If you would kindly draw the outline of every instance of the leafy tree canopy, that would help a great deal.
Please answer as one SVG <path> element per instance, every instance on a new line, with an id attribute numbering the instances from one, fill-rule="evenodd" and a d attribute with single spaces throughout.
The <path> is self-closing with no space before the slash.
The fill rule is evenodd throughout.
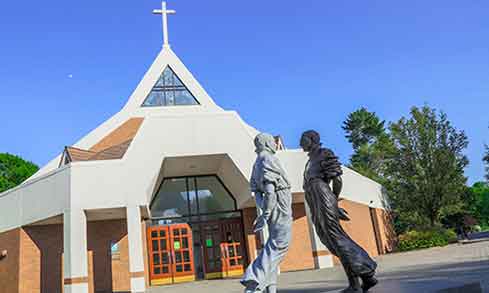
<path id="1" fill-rule="evenodd" d="M 383 184 L 386 162 L 391 155 L 393 146 L 384 126 L 385 122 L 380 120 L 374 112 L 369 112 L 366 108 L 362 108 L 350 114 L 347 119 L 343 124 L 343 128 L 346 133 L 346 137 L 352 145 L 354 152 L 350 159 L 350 167 L 361 174 Z"/>
<path id="2" fill-rule="evenodd" d="M 380 120 L 375 113 L 369 112 L 366 108 L 362 108 L 352 113 L 350 113 L 346 121 L 345 120 L 342 127 L 346 133 L 346 137 L 350 143 L 352 143 L 354 149 L 356 150 L 366 144 L 370 145 L 376 142 L 378 137 L 385 133 L 385 126 L 384 128 L 385 121 Z"/>
<path id="3" fill-rule="evenodd" d="M 480 226 L 489 227 L 489 183 L 483 182 L 476 182 L 470 189 L 471 196 L 473 200 L 470 206 L 470 211 L 479 222 Z"/>
<path id="4" fill-rule="evenodd" d="M 0 153 L 0 193 L 15 187 L 20 184 L 35 173 L 39 168 L 34 164 L 30 162 L 24 160 L 18 156 L 13 155 L 6 153 Z"/>
<path id="5" fill-rule="evenodd" d="M 389 195 L 398 209 L 422 220 L 427 220 L 431 226 L 437 224 L 443 215 L 456 213 L 462 209 L 464 205 L 463 197 L 466 192 L 466 178 L 464 174 L 464 169 L 468 164 L 468 160 L 463 151 L 468 147 L 468 139 L 463 131 L 459 131 L 452 126 L 446 115 L 426 106 L 421 108 L 413 107 L 409 118 L 402 118 L 397 122 L 390 125 L 389 129 L 395 152 L 388 165 L 388 183 Z"/>

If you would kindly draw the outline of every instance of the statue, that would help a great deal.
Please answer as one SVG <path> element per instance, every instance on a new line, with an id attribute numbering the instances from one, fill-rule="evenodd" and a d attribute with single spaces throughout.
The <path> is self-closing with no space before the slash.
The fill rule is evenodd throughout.
<path id="1" fill-rule="evenodd" d="M 339 197 L 342 187 L 342 169 L 338 159 L 331 150 L 321 147 L 320 136 L 316 131 L 311 130 L 303 133 L 300 144 L 304 151 L 308 152 L 309 160 L 305 168 L 304 179 L 304 186 L 306 202 L 310 208 L 313 222 L 317 233 L 322 243 L 328 248 L 331 253 L 339 258 L 348 278 L 349 286 L 341 292 L 348 293 L 366 292 L 378 283 L 375 277 L 375 272 L 377 265 L 375 261 L 369 256 L 367 252 L 349 237 L 340 224 L 340 220 L 349 220 L 348 215 L 345 211 L 338 206 Z M 361 287 L 359 279 L 363 280 Z"/>
<path id="2" fill-rule="evenodd" d="M 254 142 L 256 147 L 257 158 L 253 168 L 252 176 L 250 181 L 251 189 L 254 194 L 256 203 L 262 214 L 257 217 L 254 224 L 254 229 L 255 233 L 262 230 L 268 225 L 269 237 L 264 247 L 256 259 L 247 269 L 241 281 L 246 288 L 245 293 L 259 292 L 268 293 L 276 293 L 277 287 L 277 278 L 280 264 L 287 252 L 291 238 L 291 229 L 293 221 L 292 212 L 292 197 L 290 189 L 290 184 L 286 174 L 275 154 L 277 148 L 274 137 L 268 134 L 261 133 L 257 135 Z"/>

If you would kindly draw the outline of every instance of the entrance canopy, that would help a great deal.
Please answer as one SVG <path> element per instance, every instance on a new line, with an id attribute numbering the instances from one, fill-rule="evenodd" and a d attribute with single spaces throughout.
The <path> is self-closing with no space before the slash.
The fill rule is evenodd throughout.
<path id="1" fill-rule="evenodd" d="M 248 207 L 254 207 L 254 203 L 252 199 L 248 181 L 235 164 L 228 154 L 212 154 L 208 155 L 188 156 L 170 157 L 166 157 L 163 161 L 160 174 L 155 185 L 151 202 L 153 202 L 164 180 L 170 178 L 200 176 L 215 176 L 225 189 L 229 191 L 236 203 L 237 210 Z"/>

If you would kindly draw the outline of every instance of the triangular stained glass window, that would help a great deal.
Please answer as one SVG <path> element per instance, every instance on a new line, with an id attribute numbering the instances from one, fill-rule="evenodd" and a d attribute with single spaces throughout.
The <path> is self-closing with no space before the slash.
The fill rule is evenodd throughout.
<path id="1" fill-rule="evenodd" d="M 195 98 L 186 87 L 179 78 L 169 66 L 167 66 L 160 77 L 148 96 L 144 102 L 142 106 L 145 107 L 171 106 L 192 105 L 199 105 L 198 101 Z"/>

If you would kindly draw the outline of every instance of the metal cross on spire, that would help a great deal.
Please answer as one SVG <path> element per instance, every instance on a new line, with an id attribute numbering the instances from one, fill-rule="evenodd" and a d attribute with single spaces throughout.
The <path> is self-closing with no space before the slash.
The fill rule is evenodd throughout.
<path id="1" fill-rule="evenodd" d="M 168 36 L 168 15 L 173 14 L 177 13 L 176 12 L 175 10 L 167 10 L 166 2 L 164 0 L 162 3 L 162 8 L 153 10 L 153 14 L 160 14 L 162 15 L 163 29 L 163 47 L 169 47 Z"/>

